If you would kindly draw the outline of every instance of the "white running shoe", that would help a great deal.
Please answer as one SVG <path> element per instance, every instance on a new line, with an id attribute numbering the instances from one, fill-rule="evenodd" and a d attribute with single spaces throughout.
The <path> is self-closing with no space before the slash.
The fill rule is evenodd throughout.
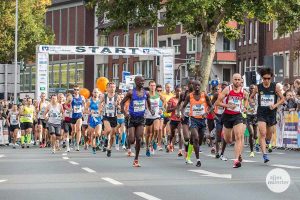
<path id="1" fill-rule="evenodd" d="M 191 165 L 194 163 L 189 159 L 190 160 L 186 160 L 186 164 Z"/>
<path id="2" fill-rule="evenodd" d="M 124 144 L 122 147 L 123 150 L 126 150 L 126 146 Z"/>
<path id="3" fill-rule="evenodd" d="M 228 159 L 223 155 L 221 155 L 220 158 L 222 161 L 227 161 Z"/>
<path id="4" fill-rule="evenodd" d="M 66 148 L 68 149 L 64 152 L 68 152 L 66 153 L 70 152 L 70 148 Z"/>
<path id="5" fill-rule="evenodd" d="M 117 152 L 118 151 L 121 150 L 119 148 L 119 144 L 116 144 L 115 148 Z"/>

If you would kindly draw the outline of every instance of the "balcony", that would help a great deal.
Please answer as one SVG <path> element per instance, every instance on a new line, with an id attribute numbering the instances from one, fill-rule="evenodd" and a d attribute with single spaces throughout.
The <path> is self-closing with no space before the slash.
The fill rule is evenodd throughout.
<path id="1" fill-rule="evenodd" d="M 213 60 L 213 64 L 236 64 L 236 53 L 235 51 L 231 51 L 229 52 L 216 52 Z M 201 56 L 202 52 L 197 52 L 196 55 L 196 60 L 200 60 L 202 55 Z"/>

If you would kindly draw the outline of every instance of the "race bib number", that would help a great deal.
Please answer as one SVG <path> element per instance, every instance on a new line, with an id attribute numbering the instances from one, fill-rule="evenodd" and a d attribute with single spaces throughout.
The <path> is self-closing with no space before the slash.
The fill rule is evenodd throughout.
<path id="1" fill-rule="evenodd" d="M 273 95 L 261 95 L 261 106 L 268 107 L 272 105 L 274 105 L 275 96 Z"/>
<path id="2" fill-rule="evenodd" d="M 60 118 L 60 114 L 55 112 L 52 112 L 50 115 L 51 118 L 59 119 Z"/>
<path id="3" fill-rule="evenodd" d="M 17 117 L 16 115 L 11 115 L 11 124 L 13 125 L 17 125 L 18 124 Z"/>
<path id="4" fill-rule="evenodd" d="M 188 116 L 190 112 L 190 104 L 187 104 L 186 108 L 185 109 L 185 115 Z"/>
<path id="5" fill-rule="evenodd" d="M 115 107 L 112 103 L 108 103 L 106 106 L 106 113 L 111 114 L 115 113 Z"/>
<path id="6" fill-rule="evenodd" d="M 72 115 L 71 111 L 67 110 L 65 110 L 64 113 L 64 117 L 72 118 L 71 117 L 71 113 Z"/>
<path id="7" fill-rule="evenodd" d="M 30 120 L 32 118 L 31 114 L 25 114 L 24 116 L 25 118 Z"/>
<path id="8" fill-rule="evenodd" d="M 151 103 L 151 107 L 155 113 L 156 114 L 160 113 L 159 112 L 159 101 L 155 100 L 151 100 L 153 101 L 150 100 Z"/>
<path id="9" fill-rule="evenodd" d="M 87 125 L 85 124 L 87 124 L 89 115 L 88 114 L 84 114 L 83 117 L 83 124 Z"/>
<path id="10" fill-rule="evenodd" d="M 224 110 L 224 108 L 219 106 L 218 105 L 217 114 L 223 114 Z"/>
<path id="11" fill-rule="evenodd" d="M 134 112 L 141 112 L 145 111 L 145 100 L 134 100 L 133 103 Z"/>
<path id="12" fill-rule="evenodd" d="M 82 106 L 80 105 L 75 105 L 74 108 L 74 113 L 82 113 Z"/>
<path id="13" fill-rule="evenodd" d="M 95 117 L 96 117 L 96 118 L 101 116 L 97 113 L 95 113 L 90 116 Z"/>
<path id="14" fill-rule="evenodd" d="M 193 105 L 192 110 L 193 117 L 194 116 L 201 116 L 205 114 L 205 110 L 204 105 Z"/>
<path id="15" fill-rule="evenodd" d="M 236 105 L 235 106 L 235 108 L 234 109 L 228 108 L 228 110 L 236 112 L 241 112 L 241 100 L 237 99 L 230 98 L 228 102 L 228 104 Z"/>

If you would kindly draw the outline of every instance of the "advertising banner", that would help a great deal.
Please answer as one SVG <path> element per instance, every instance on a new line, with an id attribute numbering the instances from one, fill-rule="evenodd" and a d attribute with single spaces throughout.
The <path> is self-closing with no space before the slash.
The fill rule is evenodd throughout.
<path id="1" fill-rule="evenodd" d="M 291 148 L 297 148 L 298 146 L 298 122 L 299 124 L 298 112 L 294 111 L 288 112 L 290 111 L 284 111 L 284 120 L 283 139 L 283 143 L 284 147 Z"/>

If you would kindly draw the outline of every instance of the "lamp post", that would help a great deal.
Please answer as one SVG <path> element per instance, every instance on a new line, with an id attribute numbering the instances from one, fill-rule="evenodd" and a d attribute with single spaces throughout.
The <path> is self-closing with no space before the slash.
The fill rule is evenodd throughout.
<path id="1" fill-rule="evenodd" d="M 15 66 L 13 67 L 15 67 L 14 72 L 15 76 L 14 77 L 14 102 L 16 105 L 17 101 L 17 77 L 18 73 L 17 75 L 18 68 L 17 57 L 17 52 L 18 54 L 17 50 L 18 44 L 17 45 L 18 39 L 18 0 L 16 0 L 16 9 L 15 16 L 16 14 L 15 19 L 15 49 L 14 62 Z"/>

